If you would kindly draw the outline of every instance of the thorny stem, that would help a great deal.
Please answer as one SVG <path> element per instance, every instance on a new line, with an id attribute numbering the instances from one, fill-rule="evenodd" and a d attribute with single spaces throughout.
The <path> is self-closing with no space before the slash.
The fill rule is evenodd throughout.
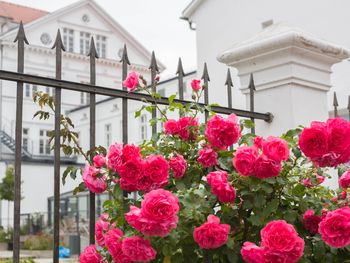
<path id="1" fill-rule="evenodd" d="M 156 98 L 152 95 L 154 94 L 151 94 L 147 88 L 142 89 L 144 90 L 152 97 L 153 101 L 153 103 L 151 104 L 155 105 L 158 110 L 165 119 L 168 120 L 167 116 L 166 115 L 160 108 L 158 105 Z"/>

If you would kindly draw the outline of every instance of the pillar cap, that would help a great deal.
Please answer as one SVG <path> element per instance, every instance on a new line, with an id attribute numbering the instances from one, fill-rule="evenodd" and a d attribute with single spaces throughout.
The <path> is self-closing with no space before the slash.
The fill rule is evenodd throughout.
<path id="1" fill-rule="evenodd" d="M 293 46 L 326 56 L 333 58 L 340 61 L 349 57 L 350 55 L 350 51 L 346 49 L 314 36 L 298 28 L 289 26 L 284 23 L 277 23 L 266 28 L 252 38 L 234 45 L 229 49 L 218 55 L 217 60 L 220 62 L 230 65 L 258 56 Z"/>

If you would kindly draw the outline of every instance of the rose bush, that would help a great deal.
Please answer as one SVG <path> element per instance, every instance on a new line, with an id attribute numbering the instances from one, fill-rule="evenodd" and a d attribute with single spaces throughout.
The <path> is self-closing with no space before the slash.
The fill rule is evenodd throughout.
<path id="1" fill-rule="evenodd" d="M 158 117 L 150 121 L 151 125 L 162 122 L 164 130 L 140 145 L 114 143 L 107 149 L 99 146 L 84 153 L 78 144 L 69 151 L 82 154 L 88 162 L 82 172 L 83 183 L 76 188 L 75 193 L 87 189 L 95 193 L 108 192 L 111 198 L 103 203 L 104 215 L 96 224 L 96 246 L 90 245 L 80 254 L 80 262 L 200 262 L 209 258 L 214 262 L 292 263 L 297 262 L 345 262 L 350 259 L 350 215 L 349 200 L 350 172 L 346 164 L 350 158 L 350 122 L 339 118 L 330 119 L 323 122 L 312 122 L 308 128 L 298 127 L 280 136 L 263 138 L 250 133 L 253 123 L 249 120 L 240 120 L 233 114 L 225 117 L 212 113 L 210 105 L 202 108 L 198 103 L 202 93 L 207 87 L 197 80 L 192 82 L 194 103 L 187 105 L 174 102 L 174 96 L 169 97 L 169 106 L 160 108 L 156 102 L 160 95 L 150 90 L 142 76 L 132 72 L 123 83 L 131 92 L 141 90 L 151 95 L 153 102 L 136 112 L 136 118 L 143 110 L 150 112 L 156 108 L 159 112 Z M 323 182 L 336 175 L 327 167 L 336 167 L 340 177 L 340 189 L 332 190 L 324 186 Z M 63 182 L 69 175 L 74 178 L 80 168 L 69 167 L 64 174 Z M 208 110 L 211 114 L 207 123 L 201 121 L 201 114 Z M 67 130 L 76 144 L 74 131 Z M 179 118 L 170 117 L 177 111 L 181 114 Z M 62 144 L 68 154 L 69 144 Z"/>

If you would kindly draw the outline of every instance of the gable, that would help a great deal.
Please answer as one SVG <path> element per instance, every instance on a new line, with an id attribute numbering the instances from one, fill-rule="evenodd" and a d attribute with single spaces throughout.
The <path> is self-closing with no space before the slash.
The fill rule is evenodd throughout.
<path id="1" fill-rule="evenodd" d="M 150 63 L 151 53 L 147 50 L 132 36 L 115 21 L 99 6 L 93 0 L 84 0 L 65 7 L 25 25 L 24 26 L 28 40 L 31 45 L 41 46 L 51 48 L 59 27 L 63 36 L 62 28 L 68 28 L 74 30 L 74 53 L 80 53 L 80 36 L 81 32 L 88 33 L 92 36 L 100 35 L 106 38 L 106 57 L 115 60 L 120 60 L 120 51 L 126 43 L 127 44 L 130 63 L 141 65 L 148 67 Z M 0 39 L 11 41 L 15 38 L 17 31 L 16 29 L 0 37 Z M 49 36 L 50 41 L 42 42 L 43 35 Z M 159 62 L 159 66 L 161 70 L 165 69 L 164 65 Z"/>

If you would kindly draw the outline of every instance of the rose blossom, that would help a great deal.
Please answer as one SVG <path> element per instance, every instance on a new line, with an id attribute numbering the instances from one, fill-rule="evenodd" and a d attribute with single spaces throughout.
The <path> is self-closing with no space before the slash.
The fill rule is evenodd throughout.
<path id="1" fill-rule="evenodd" d="M 196 243 L 203 249 L 210 249 L 217 248 L 225 244 L 227 241 L 230 230 L 230 225 L 226 224 L 220 224 L 220 218 L 213 215 L 208 215 L 207 222 L 198 227 L 194 228 L 193 236 Z"/>
<path id="2" fill-rule="evenodd" d="M 140 159 L 134 159 L 126 162 L 122 164 L 119 168 L 119 174 L 121 178 L 120 183 L 120 185 L 123 190 L 130 191 L 134 191 L 139 189 L 138 181 L 140 180 L 143 175 L 144 169 L 144 161 Z"/>
<path id="3" fill-rule="evenodd" d="M 178 125 L 176 120 L 172 119 L 167 120 L 164 124 L 164 132 L 167 134 L 173 135 L 177 134 L 179 129 L 178 130 Z"/>
<path id="4" fill-rule="evenodd" d="M 95 232 L 96 242 L 99 246 L 103 247 L 105 244 L 105 235 L 109 228 L 109 223 L 103 220 L 98 220 L 95 224 Z"/>
<path id="5" fill-rule="evenodd" d="M 210 172 L 206 177 L 208 184 L 210 184 L 212 187 L 218 184 L 221 184 L 229 182 L 227 180 L 228 176 L 227 172 L 220 170 L 218 171 Z"/>
<path id="6" fill-rule="evenodd" d="M 121 144 L 119 144 L 115 143 L 117 144 L 112 144 L 109 148 L 107 156 L 108 162 L 108 167 L 116 172 L 122 163 L 122 155 L 123 145 Z"/>
<path id="7" fill-rule="evenodd" d="M 309 209 L 305 212 L 303 216 L 303 224 L 304 228 L 314 235 L 318 233 L 319 222 L 320 223 L 322 219 L 322 217 L 320 216 L 316 216 L 314 210 Z"/>
<path id="8" fill-rule="evenodd" d="M 298 234 L 292 225 L 283 220 L 276 220 L 268 223 L 261 231 L 261 240 L 262 238 L 261 246 L 266 249 L 265 253 L 265 257 L 274 257 L 276 260 L 272 261 L 267 260 L 267 262 L 284 262 L 293 263 L 298 261 L 302 257 L 304 248 L 304 240 L 299 237 Z M 279 260 L 286 259 L 283 261 L 277 261 L 278 258 Z"/>
<path id="9" fill-rule="evenodd" d="M 107 184 L 105 176 L 98 175 L 98 173 L 95 167 L 93 166 L 85 165 L 84 172 L 83 170 L 82 178 L 86 187 L 92 192 L 95 193 L 101 193 L 105 191 L 107 187 Z"/>
<path id="10" fill-rule="evenodd" d="M 328 139 L 328 143 L 329 151 L 334 152 L 340 154 L 344 154 L 348 155 L 349 150 L 350 146 L 350 123 L 346 120 L 343 119 L 339 117 L 331 119 L 327 119 L 327 126 L 329 135 Z M 346 155 L 345 159 L 346 159 L 350 158 Z"/>
<path id="11" fill-rule="evenodd" d="M 120 229 L 116 228 L 113 228 L 109 230 L 105 236 L 105 243 L 109 253 L 112 257 L 114 262 L 127 263 L 131 263 L 132 261 L 128 256 L 123 253 L 122 248 L 122 243 L 123 233 Z"/>
<path id="12" fill-rule="evenodd" d="M 264 256 L 264 249 L 260 247 L 259 248 L 256 244 L 249 242 L 244 242 L 243 246 L 241 250 L 241 255 L 245 262 L 250 263 L 265 263 Z"/>
<path id="13" fill-rule="evenodd" d="M 220 202 L 227 203 L 232 203 L 235 201 L 236 195 L 236 190 L 228 183 L 223 183 L 221 184 L 215 184 L 212 186 L 212 190 L 213 194 L 217 196 Z"/>
<path id="14" fill-rule="evenodd" d="M 350 170 L 349 170 L 345 172 L 344 172 L 340 178 L 339 181 L 339 185 L 343 188 L 345 189 L 349 187 L 350 185 Z"/>
<path id="15" fill-rule="evenodd" d="M 143 238 L 139 236 L 135 236 L 133 237 L 129 237 L 125 238 L 122 242 L 122 249 L 123 253 L 129 257 L 132 261 L 143 262 L 148 262 L 151 260 L 155 259 L 156 255 L 157 254 L 155 249 L 151 246 L 150 241 Z"/>
<path id="16" fill-rule="evenodd" d="M 149 178 L 152 182 L 153 183 L 151 188 L 155 189 L 156 188 L 161 188 L 168 184 L 168 180 L 169 166 L 168 162 L 165 160 L 163 156 L 159 155 L 152 154 L 146 158 L 144 173 L 145 176 Z"/>
<path id="17" fill-rule="evenodd" d="M 97 252 L 96 247 L 95 245 L 88 245 L 80 255 L 79 258 L 79 262 L 82 263 L 102 263 L 103 261 L 103 259 L 101 255 Z"/>
<path id="18" fill-rule="evenodd" d="M 123 82 L 123 86 L 128 88 L 130 93 L 131 92 L 134 91 L 139 84 L 139 77 L 137 73 L 135 72 L 130 72 L 126 79 Z"/>
<path id="19" fill-rule="evenodd" d="M 321 235 L 324 242 L 330 246 L 336 248 L 342 248 L 350 245 L 350 207 L 345 206 L 334 211 L 328 212 L 319 225 L 319 232 Z"/>
<path id="20" fill-rule="evenodd" d="M 264 140 L 263 141 L 263 137 L 259 136 L 257 136 L 256 138 L 255 136 L 253 143 L 254 141 L 254 146 L 259 149 L 262 149 Z"/>
<path id="21" fill-rule="evenodd" d="M 326 126 L 324 123 L 320 122 L 312 122 L 310 128 L 304 128 L 301 134 L 300 133 L 299 144 L 300 148 L 304 154 L 308 157 L 312 159 L 315 158 L 320 157 L 327 153 L 328 147 L 328 135 L 327 131 Z"/>
<path id="22" fill-rule="evenodd" d="M 187 163 L 183 156 L 179 154 L 175 154 L 177 155 L 169 159 L 169 164 L 173 173 L 174 177 L 177 179 L 181 179 L 184 175 L 187 168 Z"/>
<path id="23" fill-rule="evenodd" d="M 196 132 L 198 128 L 196 127 L 200 124 L 198 124 L 198 119 L 186 116 L 180 118 L 177 123 L 178 125 L 178 134 L 181 139 L 186 140 L 193 140 L 196 136 L 195 132 Z"/>
<path id="24" fill-rule="evenodd" d="M 273 177 L 278 176 L 281 171 L 282 167 L 280 162 L 278 162 L 274 161 L 263 155 L 262 155 L 257 158 L 257 159 L 254 165 L 254 176 L 261 179 Z"/>
<path id="25" fill-rule="evenodd" d="M 289 151 L 287 142 L 281 138 L 275 137 L 270 136 L 264 141 L 262 145 L 263 153 L 269 158 L 273 160 L 278 162 L 287 160 L 288 159 L 290 154 Z"/>
<path id="26" fill-rule="evenodd" d="M 219 149 L 224 150 L 228 147 L 236 143 L 241 135 L 241 131 L 236 114 L 231 114 L 225 119 L 219 115 L 215 115 L 210 118 L 208 122 L 206 127 L 205 134 L 207 138 L 211 145 Z"/>
<path id="27" fill-rule="evenodd" d="M 212 148 L 207 146 L 207 147 L 200 150 L 199 150 L 198 154 L 198 158 L 197 161 L 204 167 L 211 167 L 217 165 L 218 163 L 217 159 L 218 155 Z"/>
<path id="28" fill-rule="evenodd" d="M 202 86 L 200 84 L 201 81 L 197 79 L 193 79 L 191 82 L 191 86 L 194 91 L 198 91 L 202 89 Z"/>
<path id="29" fill-rule="evenodd" d="M 238 148 L 232 161 L 234 166 L 240 175 L 245 176 L 249 176 L 253 174 L 254 172 L 254 165 L 258 157 L 258 152 L 256 148 L 247 146 L 243 146 Z"/>
<path id="30" fill-rule="evenodd" d="M 94 164 L 95 167 L 100 168 L 106 165 L 106 160 L 104 156 L 102 155 L 104 154 L 100 154 L 95 156 L 94 156 L 93 160 Z"/>

